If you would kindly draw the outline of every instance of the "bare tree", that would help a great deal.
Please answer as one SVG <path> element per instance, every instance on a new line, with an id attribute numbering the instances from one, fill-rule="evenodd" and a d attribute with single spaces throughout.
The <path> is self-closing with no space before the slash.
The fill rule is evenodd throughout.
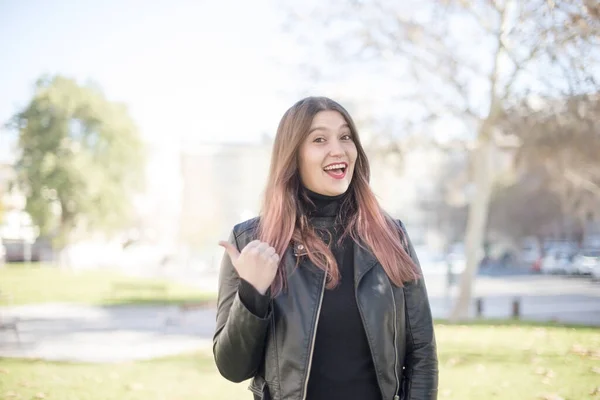
<path id="1" fill-rule="evenodd" d="M 522 170 L 542 170 L 547 178 L 549 187 L 560 200 L 562 212 L 575 220 L 582 234 L 587 217 L 592 212 L 598 209 L 600 202 L 600 163 L 597 156 L 600 151 L 600 95 L 580 95 L 561 100 L 543 98 L 531 99 L 509 111 L 504 120 L 505 131 L 509 131 L 520 139 L 521 145 L 515 159 L 516 166 Z"/>
<path id="2" fill-rule="evenodd" d="M 536 237 L 540 243 L 547 234 L 549 229 L 562 221 L 563 215 L 560 197 L 551 189 L 552 179 L 545 170 L 533 170 L 525 171 L 517 176 L 510 182 L 506 184 L 498 184 L 494 189 L 490 205 L 489 230 L 503 234 L 516 240 L 529 236 Z M 532 207 L 524 207 L 524 205 L 535 205 Z"/>
<path id="3" fill-rule="evenodd" d="M 465 149 L 451 149 L 445 148 L 443 153 L 444 159 L 437 174 L 434 174 L 434 189 L 431 196 L 421 199 L 419 205 L 422 210 L 426 212 L 430 226 L 435 226 L 437 231 L 441 233 L 445 238 L 446 245 L 462 240 L 465 233 L 468 214 L 468 208 L 463 195 L 464 188 L 468 183 L 469 152 Z"/>
<path id="4" fill-rule="evenodd" d="M 535 94 L 557 98 L 596 91 L 598 79 L 593 69 L 599 58 L 600 6 L 593 0 L 551 1 L 475 0 L 416 1 L 400 2 L 389 0 L 338 0 L 310 8 L 295 8 L 288 14 L 294 16 L 286 28 L 313 46 L 324 41 L 329 45 L 329 54 L 336 62 L 349 61 L 343 67 L 323 69 L 322 79 L 347 75 L 353 62 L 368 65 L 394 82 L 389 101 L 395 101 L 397 111 L 416 124 L 451 120 L 462 124 L 464 135 L 471 141 L 473 168 L 472 180 L 474 189 L 470 204 L 466 236 L 467 268 L 462 277 L 459 296 L 450 316 L 453 321 L 467 318 L 473 284 L 486 226 L 493 184 L 497 171 L 492 162 L 500 123 L 506 109 Z"/>

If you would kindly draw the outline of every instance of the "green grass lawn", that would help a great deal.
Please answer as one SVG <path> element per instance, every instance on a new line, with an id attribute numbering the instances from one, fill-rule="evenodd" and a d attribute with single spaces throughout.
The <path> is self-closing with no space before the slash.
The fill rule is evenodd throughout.
<path id="1" fill-rule="evenodd" d="M 508 400 L 547 399 L 581 400 L 600 397 L 600 330 L 589 328 L 579 328 L 502 325 L 490 326 L 483 325 L 455 326 L 438 324 L 436 328 L 440 360 L 440 399 L 504 399 Z M 0 359 L 0 399 L 13 399 L 103 400 L 107 399 L 140 400 L 189 400 L 206 399 L 215 400 L 252 399 L 251 393 L 246 389 L 248 383 L 232 384 L 220 377 L 214 366 L 210 349 L 195 353 L 149 361 L 110 365 L 95 365 Z"/>
<path id="2" fill-rule="evenodd" d="M 99 270 L 76 272 L 52 266 L 41 264 L 8 264 L 0 269 L 0 305 L 14 305 L 53 302 L 64 302 L 103 305 L 114 304 L 144 304 L 153 303 L 170 304 L 193 303 L 213 301 L 216 295 L 211 293 L 206 293 L 191 287 L 176 284 L 158 279 L 148 279 L 127 277 L 111 270 Z M 115 285 L 127 285 L 127 288 L 114 291 Z M 165 289 L 160 291 L 153 290 L 147 285 L 152 285 Z"/>

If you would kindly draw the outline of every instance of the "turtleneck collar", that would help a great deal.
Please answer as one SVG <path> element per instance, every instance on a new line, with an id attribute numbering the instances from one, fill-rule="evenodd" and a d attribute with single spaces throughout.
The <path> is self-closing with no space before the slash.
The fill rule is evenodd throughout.
<path id="1" fill-rule="evenodd" d="M 307 202 L 306 203 L 307 210 L 310 217 L 335 217 L 339 215 L 340 207 L 345 197 L 347 192 L 336 196 L 328 196 L 314 192 L 302 186 L 302 189 L 308 198 L 314 205 Z"/>

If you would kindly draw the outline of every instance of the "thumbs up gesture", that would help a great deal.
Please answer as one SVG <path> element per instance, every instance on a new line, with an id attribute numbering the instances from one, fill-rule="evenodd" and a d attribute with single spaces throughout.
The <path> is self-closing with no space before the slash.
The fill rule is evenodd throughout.
<path id="1" fill-rule="evenodd" d="M 235 246 L 226 241 L 220 241 L 219 245 L 224 247 L 230 258 L 234 267 L 241 278 L 245 280 L 256 288 L 258 292 L 264 295 L 274 279 L 276 274 L 280 258 L 275 249 L 267 243 L 256 240 L 249 243 L 239 252 Z"/>

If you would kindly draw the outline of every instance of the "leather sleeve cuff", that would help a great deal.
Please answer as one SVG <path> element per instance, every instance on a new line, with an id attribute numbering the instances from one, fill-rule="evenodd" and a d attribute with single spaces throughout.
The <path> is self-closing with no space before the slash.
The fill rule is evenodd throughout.
<path id="1" fill-rule="evenodd" d="M 238 289 L 239 296 L 242 303 L 251 313 L 260 318 L 264 318 L 268 315 L 270 298 L 269 291 L 262 296 L 250 283 L 243 279 L 241 277 Z"/>

